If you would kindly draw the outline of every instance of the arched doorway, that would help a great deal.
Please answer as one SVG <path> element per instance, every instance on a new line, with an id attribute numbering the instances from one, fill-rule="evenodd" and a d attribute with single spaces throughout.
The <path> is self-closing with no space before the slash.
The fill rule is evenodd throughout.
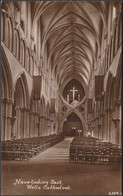
<path id="1" fill-rule="evenodd" d="M 82 122 L 78 115 L 74 112 L 70 113 L 64 121 L 63 128 L 63 132 L 65 136 L 76 136 L 80 134 L 81 135 L 83 135 L 83 127 Z"/>

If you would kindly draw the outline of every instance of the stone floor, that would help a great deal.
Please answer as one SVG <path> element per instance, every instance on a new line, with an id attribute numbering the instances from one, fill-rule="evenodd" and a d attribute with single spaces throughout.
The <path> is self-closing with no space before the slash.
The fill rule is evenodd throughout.
<path id="1" fill-rule="evenodd" d="M 1 166 L 2 173 L 1 175 L 2 179 L 1 181 L 2 191 L 1 189 L 3 195 L 107 195 L 113 192 L 117 192 L 121 193 L 121 167 L 117 165 L 103 165 L 77 164 L 73 164 L 69 163 L 69 148 L 70 142 L 73 138 L 65 138 L 65 140 L 48 149 L 32 159 L 28 162 L 24 161 L 20 162 L 21 161 L 2 161 Z"/>

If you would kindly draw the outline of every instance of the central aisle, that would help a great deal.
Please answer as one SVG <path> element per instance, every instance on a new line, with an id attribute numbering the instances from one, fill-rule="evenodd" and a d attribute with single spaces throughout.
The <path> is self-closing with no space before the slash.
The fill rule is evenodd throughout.
<path id="1" fill-rule="evenodd" d="M 68 162 L 69 160 L 69 151 L 70 143 L 73 139 L 73 137 L 68 137 L 66 138 L 61 142 L 46 150 L 30 160 L 30 162 L 44 162 L 42 163 L 47 162 L 45 163 L 52 162 L 61 162 L 59 163 L 64 162 Z"/>

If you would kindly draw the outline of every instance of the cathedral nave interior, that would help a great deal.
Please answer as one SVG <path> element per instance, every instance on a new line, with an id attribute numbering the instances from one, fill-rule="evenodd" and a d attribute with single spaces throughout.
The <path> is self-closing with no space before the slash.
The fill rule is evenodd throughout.
<path id="1" fill-rule="evenodd" d="M 1 6 L 1 89 L 2 93 L 1 98 L 1 129 L 2 181 L 2 191 L 3 195 L 15 195 L 19 194 L 28 195 L 48 195 L 58 194 L 69 195 L 75 194 L 88 195 L 95 194 L 100 195 L 105 194 L 116 193 L 121 194 L 121 131 L 121 82 L 122 78 L 121 73 L 122 56 L 121 58 L 122 44 L 122 6 L 121 1 L 110 1 L 2 1 Z M 13 181 L 18 178 L 25 180 L 30 179 L 47 178 L 46 180 L 53 178 L 59 180 L 63 179 L 63 184 L 70 184 L 72 188 L 69 190 L 43 190 L 21 188 L 17 186 L 13 186 Z"/>

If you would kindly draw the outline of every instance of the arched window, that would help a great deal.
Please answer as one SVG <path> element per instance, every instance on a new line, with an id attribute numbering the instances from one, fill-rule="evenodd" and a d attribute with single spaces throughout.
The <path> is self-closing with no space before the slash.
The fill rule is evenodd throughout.
<path id="1" fill-rule="evenodd" d="M 26 53 L 25 66 L 27 71 L 29 71 L 29 68 L 30 64 L 29 66 L 30 62 L 30 58 L 29 49 L 26 49 Z"/>
<path id="2" fill-rule="evenodd" d="M 1 12 L 1 40 L 4 41 L 5 37 L 5 13 Z"/>
<path id="3" fill-rule="evenodd" d="M 15 35 L 15 45 L 14 49 L 15 51 L 15 55 L 17 58 L 18 60 L 20 56 L 20 54 L 19 56 L 20 52 L 20 43 L 19 34 L 16 30 Z"/>
<path id="4" fill-rule="evenodd" d="M 110 47 L 108 47 L 107 58 L 107 68 L 109 68 L 110 64 L 110 58 L 111 52 L 110 51 Z"/>
<path id="5" fill-rule="evenodd" d="M 118 40 L 117 33 L 117 26 L 115 27 L 114 38 L 114 47 L 113 45 L 114 50 L 113 55 L 115 55 L 117 51 L 117 38 Z"/>
<path id="6" fill-rule="evenodd" d="M 104 74 L 106 74 L 107 70 L 107 51 L 105 49 L 105 56 L 104 69 Z"/>
<path id="7" fill-rule="evenodd" d="M 33 71 L 34 67 L 34 61 L 32 56 L 30 56 L 30 62 L 29 71 L 32 77 L 33 75 L 34 69 Z"/>
<path id="8" fill-rule="evenodd" d="M 21 43 L 21 62 L 24 67 L 25 65 L 25 45 L 23 40 Z"/>
<path id="9" fill-rule="evenodd" d="M 118 49 L 122 41 L 122 20 L 120 15 L 120 18 L 118 26 Z"/>
<path id="10" fill-rule="evenodd" d="M 24 1 L 20 1 L 20 25 L 23 31 L 25 32 L 26 28 L 26 20 L 27 16 L 26 3 L 28 2 Z"/>
<path id="11" fill-rule="evenodd" d="M 7 24 L 7 35 L 6 40 L 7 38 L 7 42 L 6 42 L 9 49 L 12 50 L 13 38 L 12 25 L 10 20 L 8 17 Z"/>
<path id="12" fill-rule="evenodd" d="M 112 36 L 111 40 L 110 51 L 110 64 L 112 63 L 113 57 L 114 44 L 113 42 L 114 40 Z M 109 66 L 110 66 L 111 65 L 109 65 Z"/>

